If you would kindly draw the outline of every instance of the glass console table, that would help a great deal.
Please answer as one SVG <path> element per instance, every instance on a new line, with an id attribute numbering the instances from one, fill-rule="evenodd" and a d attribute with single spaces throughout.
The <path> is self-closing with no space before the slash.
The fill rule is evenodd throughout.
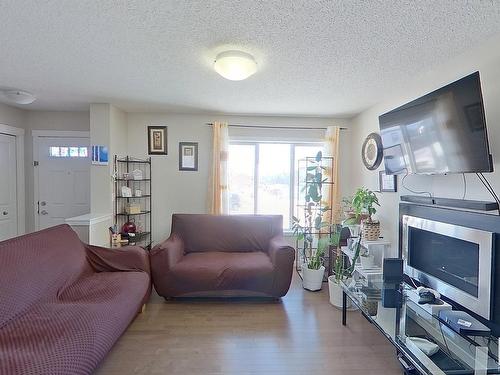
<path id="1" fill-rule="evenodd" d="M 373 324 L 395 347 L 400 361 L 407 374 L 458 375 L 466 375 L 500 374 L 498 338 L 492 336 L 484 337 L 476 337 L 459 335 L 436 317 L 432 315 L 417 304 L 406 298 L 406 293 L 412 288 L 406 284 L 385 284 L 381 281 L 372 281 L 364 284 L 358 281 L 350 284 L 342 283 L 343 295 L 342 324 L 346 325 L 348 298 L 358 307 L 367 320 Z M 427 355 L 415 344 L 414 338 L 423 338 L 437 345 L 439 349 L 435 354 Z"/>

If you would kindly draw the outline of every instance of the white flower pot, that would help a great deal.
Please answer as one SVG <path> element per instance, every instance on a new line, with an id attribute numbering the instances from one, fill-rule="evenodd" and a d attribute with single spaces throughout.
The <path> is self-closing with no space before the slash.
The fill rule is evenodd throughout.
<path id="1" fill-rule="evenodd" d="M 341 286 L 337 283 L 335 279 L 335 275 L 333 275 L 328 277 L 329 295 L 329 300 L 332 305 L 338 308 L 342 308 L 342 302 L 343 295 Z M 347 309 L 353 308 L 352 307 L 351 299 L 347 298 Z M 350 284 L 351 278 L 345 281 L 346 285 Z"/>
<path id="2" fill-rule="evenodd" d="M 303 288 L 312 291 L 316 291 L 321 290 L 325 268 L 326 267 L 322 266 L 317 270 L 309 269 L 307 265 L 303 265 L 302 269 L 303 283 Z"/>
<path id="3" fill-rule="evenodd" d="M 370 269 L 374 267 L 374 257 L 373 255 L 370 255 L 366 256 L 360 256 L 359 258 L 361 261 L 361 265 L 363 269 Z"/>

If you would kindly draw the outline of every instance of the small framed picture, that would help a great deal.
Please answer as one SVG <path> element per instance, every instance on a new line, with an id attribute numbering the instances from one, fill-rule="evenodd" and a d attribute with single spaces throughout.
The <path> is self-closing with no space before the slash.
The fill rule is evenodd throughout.
<path id="1" fill-rule="evenodd" d="M 192 142 L 179 142 L 179 171 L 198 171 L 198 143 Z"/>
<path id="2" fill-rule="evenodd" d="M 91 149 L 92 149 L 92 155 L 91 163 L 94 165 L 108 165 L 109 160 L 108 155 L 108 148 L 105 146 L 96 145 L 92 145 Z"/>
<path id="3" fill-rule="evenodd" d="M 148 151 L 149 155 L 168 155 L 168 149 L 167 126 L 148 126 Z"/>
<path id="4" fill-rule="evenodd" d="M 387 175 L 384 171 L 380 171 L 379 174 L 379 188 L 380 192 L 397 192 L 397 176 L 395 175 Z"/>

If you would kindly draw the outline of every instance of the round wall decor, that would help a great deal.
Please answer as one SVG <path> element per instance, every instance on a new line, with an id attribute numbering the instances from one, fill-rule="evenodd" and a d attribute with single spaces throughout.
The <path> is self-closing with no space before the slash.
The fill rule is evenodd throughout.
<path id="1" fill-rule="evenodd" d="M 383 150 L 382 141 L 380 135 L 376 133 L 370 133 L 366 138 L 363 144 L 362 149 L 362 161 L 366 168 L 370 170 L 374 170 L 378 168 L 381 163 L 383 155 Z"/>

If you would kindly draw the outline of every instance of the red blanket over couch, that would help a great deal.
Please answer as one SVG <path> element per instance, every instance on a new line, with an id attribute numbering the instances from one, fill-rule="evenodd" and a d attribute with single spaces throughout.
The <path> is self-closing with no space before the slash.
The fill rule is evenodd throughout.
<path id="1" fill-rule="evenodd" d="M 137 314 L 150 292 L 150 275 L 148 254 L 138 246 L 119 249 L 107 249 L 83 244 L 72 229 L 65 224 L 30 234 L 0 242 L 0 374 L 91 374 Z"/>

